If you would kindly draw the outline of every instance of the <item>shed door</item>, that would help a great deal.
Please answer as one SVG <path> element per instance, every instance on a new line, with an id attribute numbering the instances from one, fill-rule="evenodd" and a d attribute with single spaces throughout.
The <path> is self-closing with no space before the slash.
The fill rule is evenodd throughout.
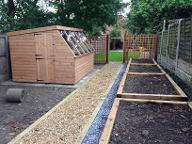
<path id="1" fill-rule="evenodd" d="M 47 66 L 46 62 L 47 63 L 46 59 L 47 55 L 46 43 L 45 34 L 41 33 L 36 33 L 34 34 L 35 38 L 36 52 L 36 54 L 35 55 L 37 63 L 37 81 L 42 82 L 40 81 L 45 82 L 47 81 L 48 73 Z"/>

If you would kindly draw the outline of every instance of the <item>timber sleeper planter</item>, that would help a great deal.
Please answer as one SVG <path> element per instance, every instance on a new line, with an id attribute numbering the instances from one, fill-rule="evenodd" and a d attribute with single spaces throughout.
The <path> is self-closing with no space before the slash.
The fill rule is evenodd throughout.
<path id="1" fill-rule="evenodd" d="M 118 91 L 117 96 L 121 98 L 143 99 L 148 99 L 157 100 L 161 99 L 166 100 L 186 101 L 187 100 L 187 96 L 186 95 L 182 90 L 173 80 L 156 62 L 154 59 L 148 60 L 150 59 L 143 59 L 133 60 L 131 59 L 128 64 L 126 71 L 121 81 Z"/>
<path id="2" fill-rule="evenodd" d="M 100 144 L 106 144 L 108 143 L 113 144 L 122 143 L 120 144 L 135 143 L 147 143 L 151 144 L 156 143 L 191 143 L 192 139 L 191 135 L 192 127 L 192 110 L 187 102 L 165 101 L 155 100 L 157 101 L 149 100 L 139 100 L 116 98 L 114 103 L 110 114 L 106 123 L 102 136 L 100 140 Z"/>

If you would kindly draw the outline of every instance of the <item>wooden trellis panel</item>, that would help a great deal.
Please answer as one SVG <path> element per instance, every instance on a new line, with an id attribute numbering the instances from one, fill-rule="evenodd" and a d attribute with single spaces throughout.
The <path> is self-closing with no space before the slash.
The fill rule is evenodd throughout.
<path id="1" fill-rule="evenodd" d="M 93 47 L 95 50 L 95 63 L 98 64 L 103 64 L 108 63 L 108 59 L 109 45 L 109 35 L 103 35 L 99 37 L 89 37 L 90 42 Z"/>
<path id="2" fill-rule="evenodd" d="M 157 34 L 142 34 L 138 35 L 130 34 L 126 33 L 125 35 L 124 42 L 124 62 L 128 62 L 128 52 L 131 51 L 140 51 L 141 53 L 140 59 L 141 58 L 154 58 L 156 57 L 157 43 L 158 38 Z"/>

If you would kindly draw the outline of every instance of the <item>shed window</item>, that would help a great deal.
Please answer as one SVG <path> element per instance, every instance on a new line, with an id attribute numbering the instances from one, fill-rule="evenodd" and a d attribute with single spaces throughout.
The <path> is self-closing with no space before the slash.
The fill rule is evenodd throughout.
<path id="1" fill-rule="evenodd" d="M 94 51 L 94 48 L 93 48 L 83 32 L 79 32 L 65 31 L 60 31 L 60 33 L 61 35 L 68 44 L 72 50 L 74 52 L 75 56 L 81 56 Z"/>

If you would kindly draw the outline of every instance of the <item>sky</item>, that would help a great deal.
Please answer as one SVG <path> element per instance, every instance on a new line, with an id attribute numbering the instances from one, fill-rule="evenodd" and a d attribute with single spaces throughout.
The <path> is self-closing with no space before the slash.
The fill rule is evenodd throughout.
<path id="1" fill-rule="evenodd" d="M 127 8 L 125 8 L 123 13 L 121 14 L 124 16 L 128 15 L 126 14 L 129 13 L 130 9 L 129 5 Z M 48 10 L 54 12 L 56 10 L 54 8 L 50 7 L 48 7 Z M 46 6 L 43 0 L 40 1 L 41 5 L 42 6 Z M 127 3 L 131 1 L 132 0 L 123 0 L 124 3 Z"/>
<path id="2" fill-rule="evenodd" d="M 124 8 L 124 12 L 121 14 L 124 16 L 128 15 L 126 14 L 129 13 L 130 9 L 129 5 L 125 10 Z M 127 3 L 131 1 L 132 0 L 123 0 L 124 3 Z"/>

